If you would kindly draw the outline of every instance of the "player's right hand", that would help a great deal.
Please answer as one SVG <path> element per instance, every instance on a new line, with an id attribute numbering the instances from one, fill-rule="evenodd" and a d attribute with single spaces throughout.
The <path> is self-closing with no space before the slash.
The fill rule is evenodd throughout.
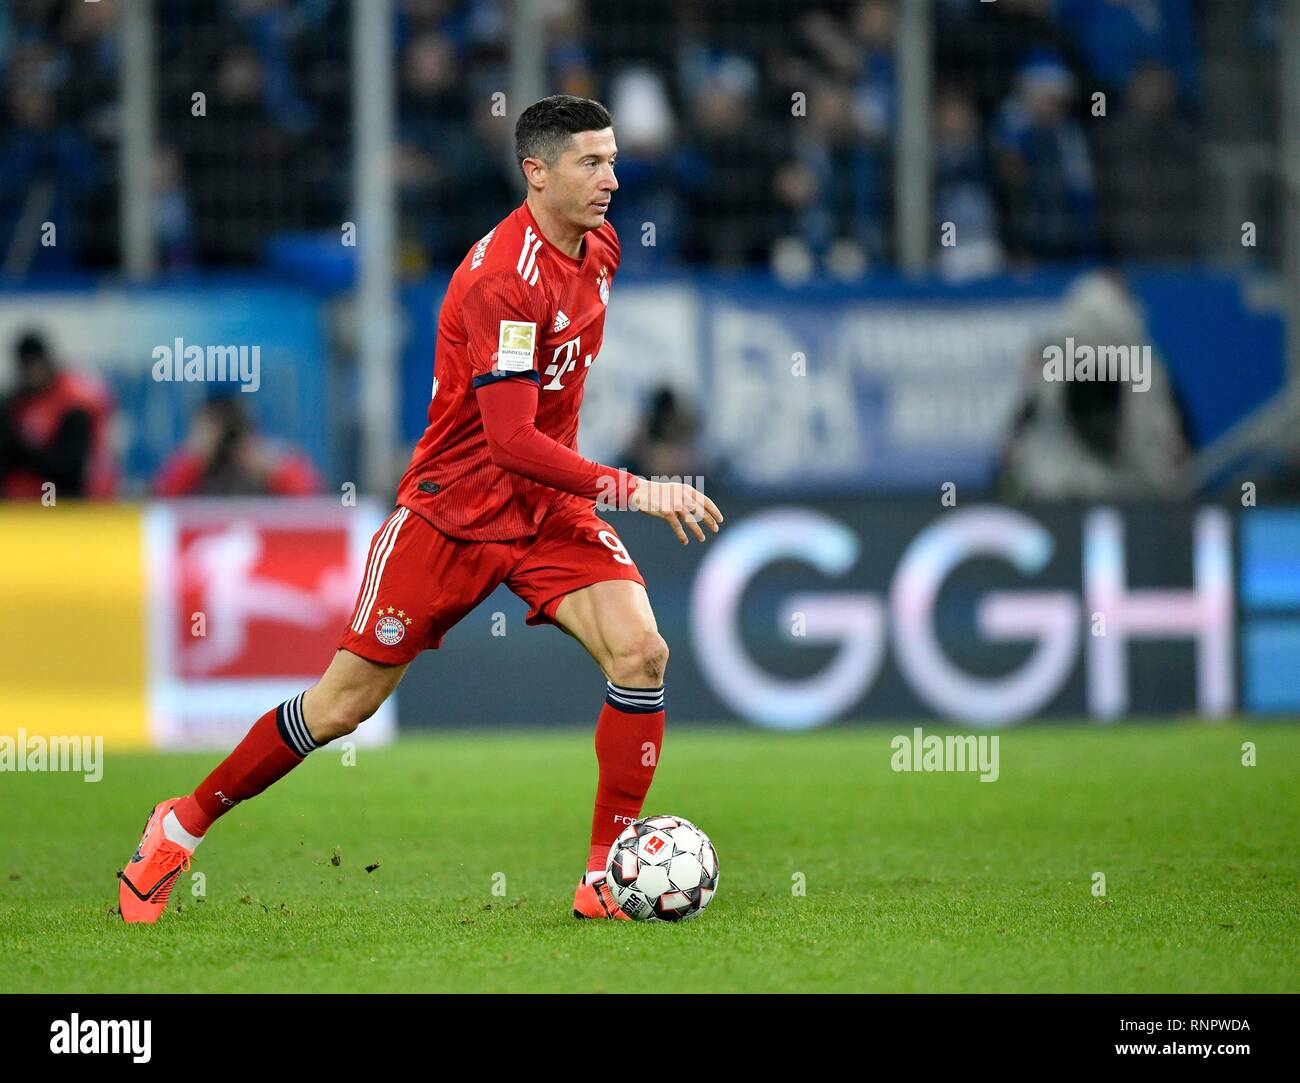
<path id="1" fill-rule="evenodd" d="M 684 526 L 688 527 L 701 543 L 707 539 L 700 525 L 701 520 L 716 534 L 724 517 L 712 500 L 691 486 L 681 482 L 658 482 L 642 478 L 629 498 L 628 508 L 666 520 L 683 544 L 690 544 Z"/>

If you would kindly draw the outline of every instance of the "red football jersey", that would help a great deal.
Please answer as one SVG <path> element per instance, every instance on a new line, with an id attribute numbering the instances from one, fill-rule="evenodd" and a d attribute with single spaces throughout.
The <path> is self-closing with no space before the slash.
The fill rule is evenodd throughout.
<path id="1" fill-rule="evenodd" d="M 532 370 L 539 384 L 536 429 L 576 452 L 579 414 L 587 370 L 599 354 L 611 284 L 620 260 L 620 243 L 609 221 L 585 235 L 582 259 L 569 258 L 543 237 L 526 201 L 477 243 L 454 272 L 440 310 L 428 425 L 398 487 L 397 503 L 416 512 L 446 534 L 463 539 L 487 541 L 507 540 L 534 534 L 547 510 L 558 501 L 584 499 L 502 469 L 492 462 L 476 397 L 478 386 Z"/>

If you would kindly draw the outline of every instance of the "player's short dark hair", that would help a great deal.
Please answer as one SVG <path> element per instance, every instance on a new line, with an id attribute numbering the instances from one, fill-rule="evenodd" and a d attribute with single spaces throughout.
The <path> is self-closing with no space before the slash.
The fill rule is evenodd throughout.
<path id="1" fill-rule="evenodd" d="M 573 134 L 585 131 L 597 131 L 612 127 L 612 117 L 604 105 L 594 100 L 566 94 L 557 94 L 542 99 L 529 106 L 519 117 L 515 130 L 516 156 L 520 165 L 527 157 L 540 158 L 550 166 L 568 146 Z"/>

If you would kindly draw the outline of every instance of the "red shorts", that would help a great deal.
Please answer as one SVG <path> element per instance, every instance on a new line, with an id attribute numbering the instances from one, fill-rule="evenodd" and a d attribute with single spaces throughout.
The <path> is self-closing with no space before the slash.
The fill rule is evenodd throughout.
<path id="1" fill-rule="evenodd" d="M 508 541 L 466 541 L 443 534 L 414 511 L 398 506 L 372 538 L 363 580 L 350 623 L 336 646 L 379 663 L 407 663 L 423 650 L 439 648 L 445 633 L 503 583 L 531 606 L 526 624 L 555 623 L 554 612 L 566 594 L 601 581 L 624 579 L 645 583 L 615 530 L 587 504 L 563 500 L 544 517 L 536 534 Z"/>

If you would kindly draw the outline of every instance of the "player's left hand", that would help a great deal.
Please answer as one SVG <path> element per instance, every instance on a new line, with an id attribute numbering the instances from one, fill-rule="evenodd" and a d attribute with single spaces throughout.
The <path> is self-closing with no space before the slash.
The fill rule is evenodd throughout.
<path id="1" fill-rule="evenodd" d="M 716 534 L 724 518 L 717 506 L 711 499 L 691 486 L 681 482 L 659 482 L 641 479 L 628 502 L 629 508 L 664 519 L 670 525 L 682 544 L 690 544 L 685 530 L 687 526 L 701 543 L 707 539 L 700 525 L 702 520 Z"/>

